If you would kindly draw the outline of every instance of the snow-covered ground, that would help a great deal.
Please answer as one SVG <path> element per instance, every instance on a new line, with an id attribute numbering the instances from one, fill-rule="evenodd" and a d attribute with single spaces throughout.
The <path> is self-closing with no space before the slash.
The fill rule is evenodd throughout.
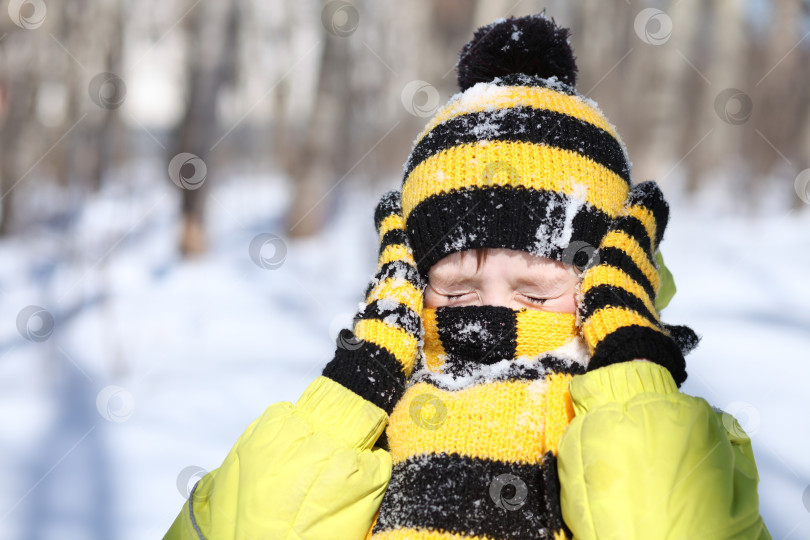
<path id="1" fill-rule="evenodd" d="M 181 507 L 188 489 L 203 471 L 217 467 L 244 428 L 274 401 L 294 401 L 330 357 L 338 330 L 349 322 L 374 263 L 373 204 L 386 185 L 369 194 L 343 184 L 329 227 L 318 238 L 284 244 L 287 250 L 261 253 L 278 267 L 263 270 L 249 257 L 250 242 L 261 233 L 278 234 L 289 191 L 281 178 L 239 178 L 216 186 L 208 201 L 211 253 L 195 261 L 181 261 L 176 253 L 178 192 L 156 166 L 126 173 L 138 181 L 120 181 L 84 202 L 79 213 L 0 244 L 0 539 L 160 539 Z M 810 208 L 793 211 L 776 208 L 755 219 L 717 210 L 713 204 L 694 205 L 674 196 L 672 220 L 662 249 L 680 290 L 663 315 L 667 323 L 689 323 L 704 339 L 688 360 L 690 377 L 682 389 L 734 414 L 752 438 L 761 478 L 761 510 L 775 539 L 810 539 L 810 442 L 808 381 L 810 377 Z M 19 316 L 30 305 L 42 306 L 55 319 L 50 336 L 47 318 Z"/>

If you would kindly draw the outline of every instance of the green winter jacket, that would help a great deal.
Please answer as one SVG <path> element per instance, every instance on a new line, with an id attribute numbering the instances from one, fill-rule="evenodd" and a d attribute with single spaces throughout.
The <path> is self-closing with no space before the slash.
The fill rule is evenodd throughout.
<path id="1" fill-rule="evenodd" d="M 758 477 L 750 440 L 731 416 L 715 410 L 703 399 L 680 393 L 668 371 L 655 363 L 635 361 L 605 367 L 574 377 L 569 387 L 576 414 L 557 447 L 563 517 L 577 540 L 604 539 L 678 539 L 701 540 L 741 539 L 762 540 L 771 538 L 760 516 L 757 491 Z M 282 403 L 273 405 L 243 433 L 221 466 L 201 479 L 164 538 L 174 540 L 301 539 L 312 540 L 365 539 L 390 478 L 392 462 L 387 452 L 373 446 L 388 421 L 385 412 L 327 378 L 319 377 L 310 385 L 296 404 Z"/>

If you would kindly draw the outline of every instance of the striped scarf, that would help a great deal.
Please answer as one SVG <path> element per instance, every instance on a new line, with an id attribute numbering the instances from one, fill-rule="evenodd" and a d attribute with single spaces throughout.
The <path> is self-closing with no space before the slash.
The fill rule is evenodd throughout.
<path id="1" fill-rule="evenodd" d="M 440 540 L 469 538 L 482 539 L 542 538 L 561 539 L 570 537 L 561 517 L 555 451 L 563 432 L 574 415 L 567 386 L 573 375 L 584 372 L 588 356 L 578 332 L 575 315 L 534 310 L 487 306 L 424 308 L 423 317 L 425 332 L 422 354 L 403 397 L 393 409 L 386 435 L 393 462 L 392 477 L 370 535 L 373 540 L 425 539 Z"/>

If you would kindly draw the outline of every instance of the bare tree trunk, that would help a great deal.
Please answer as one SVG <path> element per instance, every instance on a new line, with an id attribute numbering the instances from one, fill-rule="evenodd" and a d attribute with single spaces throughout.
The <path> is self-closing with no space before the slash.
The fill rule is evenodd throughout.
<path id="1" fill-rule="evenodd" d="M 2 44 L 6 62 L 4 78 L 7 82 L 6 114 L 0 127 L 0 198 L 0 236 L 7 236 L 13 231 L 15 219 L 15 191 L 22 182 L 29 179 L 23 175 L 28 174 L 28 161 L 36 147 L 35 143 L 39 138 L 29 137 L 31 129 L 30 119 L 35 113 L 35 107 L 40 75 L 35 61 L 39 44 L 33 36 L 26 34 L 27 30 L 13 30 L 14 34 L 6 38 Z"/>
<path id="2" fill-rule="evenodd" d="M 236 27 L 238 23 L 237 0 L 222 0 L 217 2 L 202 2 L 193 7 L 187 18 L 188 28 L 188 47 L 187 56 L 189 68 L 187 84 L 188 96 L 185 114 L 179 127 L 175 151 L 168 159 L 181 152 L 194 154 L 205 162 L 209 174 L 199 189 L 182 189 L 182 207 L 183 225 L 180 242 L 180 250 L 185 257 L 203 253 L 208 249 L 204 224 L 204 210 L 205 196 L 209 188 L 212 165 L 209 154 L 217 136 L 217 107 L 219 92 L 226 80 L 236 45 Z"/>
<path id="3" fill-rule="evenodd" d="M 646 141 L 646 151 L 642 151 L 634 165 L 634 173 L 639 180 L 654 178 L 666 185 L 668 175 L 672 169 L 686 154 L 693 145 L 683 148 L 689 115 L 694 114 L 696 97 L 687 83 L 689 78 L 698 79 L 701 89 L 709 86 L 695 66 L 694 37 L 696 26 L 694 22 L 699 20 L 702 4 L 698 2 L 673 2 L 667 13 L 671 19 L 673 31 L 666 44 L 658 46 L 645 44 L 639 40 L 639 47 L 654 48 L 641 75 L 651 80 L 651 84 L 640 84 L 636 87 L 648 95 L 648 113 L 636 121 L 641 124 L 638 142 Z"/>
<path id="4" fill-rule="evenodd" d="M 415 0 L 411 2 L 395 3 L 383 2 L 377 3 L 384 11 L 380 16 L 382 21 L 391 21 L 390 26 L 378 25 L 379 38 L 373 42 L 377 54 L 387 63 L 391 70 L 366 51 L 365 56 L 376 62 L 382 76 L 374 98 L 376 107 L 363 106 L 370 118 L 375 116 L 375 147 L 373 154 L 379 169 L 372 172 L 371 181 L 390 186 L 392 178 L 401 179 L 403 163 L 407 158 L 414 136 L 424 125 L 427 119 L 409 114 L 403 106 L 402 95 L 406 86 L 416 80 L 422 80 L 434 87 L 454 85 L 455 79 L 453 51 L 444 51 L 433 46 L 430 40 L 432 19 L 431 4 L 426 0 Z M 388 133 L 384 140 L 378 138 Z M 440 79 L 449 71 L 445 80 Z M 382 118 L 377 111 L 384 111 Z M 444 102 L 440 95 L 439 102 Z"/>
<path id="5" fill-rule="evenodd" d="M 432 10 L 428 27 L 429 35 L 429 41 L 432 51 L 423 58 L 425 62 L 437 57 L 436 51 L 446 51 L 451 61 L 444 65 L 439 65 L 439 62 L 433 61 L 431 67 L 442 70 L 437 75 L 442 77 L 449 72 L 449 76 L 443 79 L 436 79 L 436 85 L 442 84 L 442 88 L 452 92 L 456 92 L 456 72 L 453 68 L 456 62 L 458 52 L 467 41 L 471 38 L 474 27 L 474 14 L 481 7 L 482 1 L 476 2 L 476 9 L 471 9 L 469 0 L 435 0 L 432 4 Z"/>
<path id="6" fill-rule="evenodd" d="M 96 190 L 100 187 L 105 173 L 110 169 L 114 159 L 114 155 L 121 132 L 121 124 L 118 112 L 120 110 L 116 107 L 105 109 L 100 125 L 93 131 L 98 155 L 95 161 L 95 166 L 90 172 L 90 180 L 92 189 Z M 119 77 L 123 75 L 123 61 L 124 7 L 121 0 L 114 0 L 106 5 L 106 10 L 102 11 L 108 29 L 105 68 L 107 72 Z"/>
<path id="7" fill-rule="evenodd" d="M 303 171 L 301 126 L 291 122 L 288 113 L 291 88 L 289 78 L 284 76 L 284 71 L 289 68 L 284 64 L 279 62 L 272 76 L 273 80 L 278 81 L 275 85 L 272 108 L 273 112 L 271 141 L 272 145 L 271 151 L 275 162 L 290 178 L 299 178 Z M 279 19 L 271 31 L 275 38 L 272 44 L 274 55 L 278 58 L 290 58 L 294 47 L 293 32 L 296 22 L 293 11 L 290 4 L 282 2 L 277 7 Z"/>
<path id="8" fill-rule="evenodd" d="M 110 82 L 108 76 L 90 70 L 97 65 L 98 55 L 109 47 L 109 55 L 121 54 L 113 52 L 122 30 L 111 15 L 116 0 L 93 5 L 76 0 L 68 0 L 54 7 L 59 10 L 58 25 L 55 29 L 58 42 L 71 54 L 72 58 L 64 58 L 68 54 L 56 48 L 50 69 L 63 73 L 67 105 L 64 130 L 76 124 L 84 113 L 85 117 L 55 153 L 57 179 L 62 186 L 72 186 L 84 191 L 96 191 L 100 186 L 104 165 L 102 164 L 111 133 L 104 129 L 109 117 L 116 114 L 112 100 L 118 99 L 111 90 L 120 88 Z M 113 69 L 108 63 L 103 69 L 107 72 L 120 73 L 120 64 Z M 96 36 L 101 36 L 99 43 L 95 42 Z M 88 92 L 92 103 L 88 106 Z M 92 84 L 106 81 L 101 86 Z M 105 49 L 99 47 L 100 42 L 104 44 Z"/>
<path id="9" fill-rule="evenodd" d="M 608 97 L 619 95 L 631 85 L 620 76 L 628 62 L 634 60 L 633 55 L 639 57 L 643 55 L 632 31 L 632 27 L 627 31 L 625 18 L 627 7 L 624 3 L 590 2 L 582 2 L 577 10 L 577 16 L 573 17 L 579 33 L 573 35 L 579 70 L 577 87 L 581 93 L 594 98 L 607 108 L 616 103 L 616 109 L 622 101 Z M 634 51 L 628 56 L 631 47 Z"/>
<path id="10" fill-rule="evenodd" d="M 756 106 L 753 117 L 755 128 L 746 131 L 745 153 L 754 178 L 761 181 L 766 179 L 776 167 L 791 169 L 791 165 L 784 161 L 798 158 L 800 151 L 797 142 L 801 140 L 805 117 L 802 113 L 807 110 L 806 85 L 808 81 L 806 63 L 802 63 L 803 49 L 796 46 L 800 39 L 802 9 L 801 0 L 783 0 L 772 4 L 773 16 L 762 65 L 756 70 L 752 70 L 752 97 Z"/>
<path id="11" fill-rule="evenodd" d="M 324 43 L 320 66 L 317 91 L 302 161 L 302 171 L 299 177 L 295 178 L 293 199 L 287 217 L 288 234 L 292 237 L 308 237 L 319 231 L 325 222 L 328 206 L 326 199 L 333 183 L 349 170 L 348 155 L 350 147 L 349 112 L 351 93 L 349 71 L 348 37 L 338 36 L 324 30 Z"/>
<path id="12" fill-rule="evenodd" d="M 66 59 L 73 65 L 66 64 L 63 58 L 53 58 L 51 70 L 64 73 L 63 81 L 66 97 L 66 108 L 63 126 L 65 130 L 79 120 L 87 95 L 86 82 L 87 75 L 71 58 Z M 86 139 L 88 135 L 84 132 L 85 126 L 77 126 L 80 137 L 69 136 L 53 153 L 57 181 L 61 187 L 69 186 L 77 176 L 82 176 L 76 169 L 95 160 L 96 155 L 85 155 Z M 79 43 L 72 43 L 75 34 L 84 35 L 82 31 L 75 32 L 77 24 L 80 30 L 87 17 L 72 0 L 68 0 L 55 6 L 55 10 L 59 10 L 56 26 L 54 32 L 61 43 L 71 50 L 74 56 L 81 53 L 78 49 Z M 57 63 L 57 59 L 63 61 Z"/>
<path id="13" fill-rule="evenodd" d="M 698 111 L 700 115 L 696 133 L 692 135 L 694 151 L 690 158 L 698 168 L 699 174 L 693 177 L 693 181 L 704 175 L 724 175 L 727 180 L 733 178 L 735 186 L 730 196 L 738 196 L 747 192 L 750 188 L 749 173 L 743 164 L 742 147 L 743 133 L 751 113 L 751 101 L 745 87 L 743 57 L 746 53 L 745 33 L 743 12 L 744 4 L 736 0 L 719 0 L 711 4 L 716 43 L 710 68 L 706 75 L 711 83 L 705 94 L 704 102 L 713 105 L 711 109 Z M 690 186 L 692 191 L 697 186 Z"/>

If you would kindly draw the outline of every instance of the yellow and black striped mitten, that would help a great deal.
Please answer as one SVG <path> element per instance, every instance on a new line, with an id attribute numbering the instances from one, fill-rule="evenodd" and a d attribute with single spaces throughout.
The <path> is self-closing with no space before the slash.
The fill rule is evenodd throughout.
<path id="1" fill-rule="evenodd" d="M 607 365 L 637 359 L 648 359 L 669 369 L 678 387 L 687 378 L 684 355 L 696 346 L 699 338 L 686 326 L 670 326 L 662 323 L 654 302 L 662 281 L 654 257 L 668 221 L 669 208 L 657 184 L 651 180 L 634 186 L 630 192 L 623 212 L 602 240 L 583 276 L 579 310 L 582 323 L 582 332 L 591 354 L 588 371 Z"/>
<path id="2" fill-rule="evenodd" d="M 405 389 L 407 379 L 413 370 L 422 336 L 421 317 L 425 284 L 417 269 L 412 250 L 406 232 L 400 204 L 401 196 L 399 191 L 392 191 L 383 195 L 375 211 L 375 223 L 380 239 L 379 259 L 375 273 L 366 291 L 365 300 L 354 320 L 353 330 L 343 329 L 338 337 L 335 357 L 325 367 L 323 374 L 385 410 L 389 415 Z"/>

